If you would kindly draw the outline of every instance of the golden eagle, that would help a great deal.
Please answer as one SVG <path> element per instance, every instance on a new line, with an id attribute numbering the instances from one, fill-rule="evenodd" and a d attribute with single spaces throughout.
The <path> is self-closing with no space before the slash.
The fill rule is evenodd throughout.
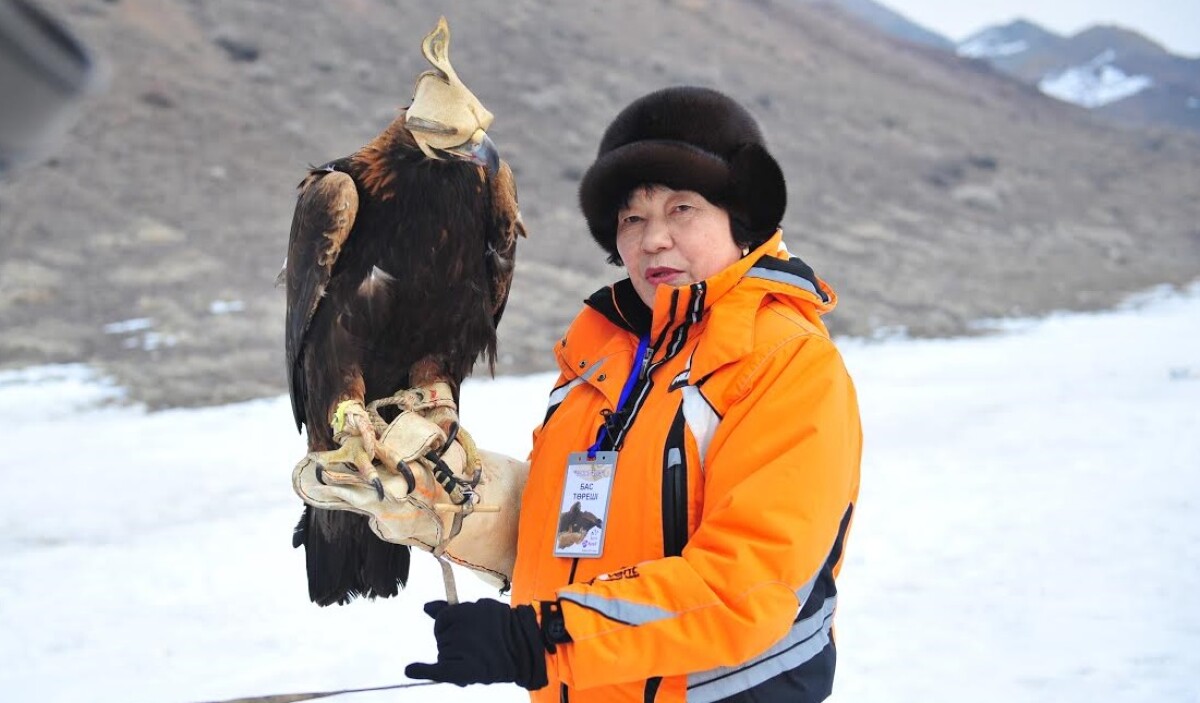
<path id="1" fill-rule="evenodd" d="M 312 169 L 299 187 L 284 273 L 287 293 L 286 360 L 292 405 L 297 427 L 306 426 L 309 451 L 322 453 L 339 447 L 330 420 L 349 400 L 352 408 L 412 386 L 441 380 L 449 383 L 457 400 L 459 385 L 482 354 L 494 370 L 497 328 L 510 288 L 517 236 L 524 236 L 512 174 L 485 133 L 494 118 L 457 77 L 448 59 L 449 30 L 443 17 L 423 42 L 422 51 L 434 68 L 418 77 L 412 102 L 378 137 L 353 154 Z M 294 533 L 294 546 L 305 546 L 310 599 L 321 605 L 342 604 L 357 596 L 393 596 L 408 578 L 409 548 L 379 540 L 359 514 L 307 507 Z M 362 447 L 372 453 L 374 434 L 362 415 L 348 415 L 346 429 L 362 436 Z M 359 479 L 382 490 L 369 458 L 358 457 Z"/>

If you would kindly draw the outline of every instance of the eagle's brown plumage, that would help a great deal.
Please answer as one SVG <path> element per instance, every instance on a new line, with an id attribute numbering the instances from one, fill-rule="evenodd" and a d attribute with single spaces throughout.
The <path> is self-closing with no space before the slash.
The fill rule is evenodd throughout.
<path id="1" fill-rule="evenodd" d="M 310 452 L 335 449 L 330 420 L 339 401 L 356 398 L 367 402 L 409 387 L 413 363 L 434 358 L 455 389 L 483 354 L 494 368 L 497 325 L 504 310 L 512 275 L 517 236 L 523 236 L 511 170 L 502 161 L 494 174 L 481 165 L 454 158 L 429 158 L 406 129 L 404 111 L 383 133 L 356 153 L 313 169 L 302 182 L 291 229 L 285 275 L 287 287 L 286 352 L 291 399 L 297 426 L 306 426 Z M 409 548 L 381 541 L 369 530 L 365 518 L 354 513 L 307 508 L 295 531 L 294 545 L 305 546 L 310 597 L 321 605 L 347 602 L 356 595 L 391 596 L 407 581 Z"/>

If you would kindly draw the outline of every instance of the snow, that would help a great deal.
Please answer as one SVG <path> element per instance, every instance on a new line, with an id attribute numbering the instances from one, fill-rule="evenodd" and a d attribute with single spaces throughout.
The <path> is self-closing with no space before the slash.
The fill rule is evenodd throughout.
<path id="1" fill-rule="evenodd" d="M 122 345 L 124 349 L 140 349 L 144 351 L 155 351 L 159 349 L 172 347 L 177 344 L 178 339 L 175 335 L 158 333 L 159 332 L 149 331 L 144 334 L 127 338 L 123 340 Z"/>
<path id="2" fill-rule="evenodd" d="M 1199 701 L 1200 697 L 1200 347 L 1200 285 L 1181 293 L 1158 292 L 1115 311 L 1000 324 L 994 336 L 951 340 L 841 341 L 841 347 L 859 388 L 866 436 L 862 492 L 841 580 L 837 628 L 840 658 L 834 701 Z M 4 701 L 115 701 L 169 703 L 402 683 L 405 663 L 433 658 L 432 630 L 419 605 L 441 595 L 439 572 L 429 556 L 416 553 L 411 589 L 397 599 L 321 609 L 306 601 L 302 552 L 290 548 L 290 530 L 300 512 L 288 475 L 304 449 L 285 397 L 214 408 L 153 413 L 110 404 L 121 392 L 78 365 L 0 373 L 0 420 L 11 430 L 0 472 L 10 496 L 0 517 L 0 694 Z M 465 384 L 463 421 L 482 445 L 519 456 L 525 452 L 554 378 L 547 374 Z M 352 695 L 331 700 L 361 703 L 442 700 L 526 700 L 516 687 L 439 687 Z M 461 572 L 458 586 L 466 598 L 496 596 L 483 582 Z"/>
<path id="3" fill-rule="evenodd" d="M 175 346 L 179 340 L 175 335 L 162 333 L 152 330 L 154 323 L 153 318 L 133 318 L 106 324 L 102 328 L 107 335 L 129 335 L 121 341 L 123 349 L 140 349 L 146 351 L 152 351 Z"/>
<path id="4" fill-rule="evenodd" d="M 246 309 L 244 301 L 238 300 L 215 300 L 210 303 L 209 310 L 211 315 L 221 315 L 242 312 Z"/>
<path id="5" fill-rule="evenodd" d="M 1009 40 L 1000 29 L 990 29 L 979 33 L 962 42 L 957 48 L 957 54 L 964 57 L 985 59 L 1006 57 L 1022 53 L 1029 48 L 1028 42 L 1021 40 Z"/>
<path id="6" fill-rule="evenodd" d="M 153 325 L 153 318 L 133 318 L 116 322 L 105 324 L 102 330 L 107 334 L 126 334 L 138 331 L 150 329 Z"/>
<path id="7" fill-rule="evenodd" d="M 1111 49 L 1103 52 L 1084 65 L 1069 68 L 1060 72 L 1048 74 L 1039 82 L 1039 89 L 1045 94 L 1060 100 L 1089 108 L 1101 107 L 1135 95 L 1153 84 L 1153 79 L 1143 75 L 1128 75 L 1113 64 L 1115 54 Z"/>

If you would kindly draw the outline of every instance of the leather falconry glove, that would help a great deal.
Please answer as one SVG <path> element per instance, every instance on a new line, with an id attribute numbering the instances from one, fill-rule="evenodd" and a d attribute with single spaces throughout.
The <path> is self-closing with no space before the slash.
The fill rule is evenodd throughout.
<path id="1" fill-rule="evenodd" d="M 417 663 L 409 664 L 405 670 L 406 677 L 416 679 L 425 679 L 465 686 L 471 684 L 514 683 L 528 690 L 537 690 L 547 685 L 546 654 L 554 651 L 554 642 L 544 637 L 533 606 L 527 605 L 511 606 L 489 598 L 449 606 L 446 601 L 434 601 L 426 604 L 423 610 L 435 620 L 434 632 L 438 647 L 438 658 L 435 664 Z M 569 641 L 559 619 L 559 642 Z"/>
<path id="2" fill-rule="evenodd" d="M 483 580 L 504 591 L 508 586 L 514 564 L 521 495 L 528 475 L 528 463 L 478 448 L 462 428 L 452 442 L 436 421 L 439 412 L 453 408 L 419 407 L 402 412 L 378 436 L 376 468 L 385 492 L 381 501 L 374 487 L 352 474 L 355 468 L 337 464 L 325 453 L 310 453 L 298 462 L 293 473 L 293 488 L 308 505 L 327 510 L 346 510 L 367 516 L 370 529 L 382 540 L 434 552 L 444 545 L 446 558 L 475 572 Z M 455 479 L 452 483 L 427 457 L 432 452 L 440 457 Z M 359 437 L 350 437 L 346 446 L 361 446 Z"/>

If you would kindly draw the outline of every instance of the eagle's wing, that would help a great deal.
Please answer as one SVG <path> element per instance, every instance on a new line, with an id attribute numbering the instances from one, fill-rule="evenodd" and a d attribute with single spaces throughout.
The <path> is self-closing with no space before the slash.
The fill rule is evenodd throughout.
<path id="1" fill-rule="evenodd" d="M 287 290 L 286 345 L 288 380 L 293 411 L 298 429 L 305 421 L 305 400 L 307 392 L 304 373 L 298 366 L 311 322 L 328 286 L 335 262 L 354 225 L 359 205 L 358 193 L 354 182 L 348 174 L 328 169 L 315 169 L 302 181 L 290 233 L 287 260 L 285 265 Z"/>
<path id="2" fill-rule="evenodd" d="M 526 230 L 519 211 L 515 181 L 511 170 L 507 163 L 501 162 L 500 168 L 491 181 L 492 200 L 494 215 L 493 225 L 488 233 L 486 258 L 491 307 L 494 323 L 498 325 L 505 308 L 513 276 L 517 237 L 526 237 Z"/>

